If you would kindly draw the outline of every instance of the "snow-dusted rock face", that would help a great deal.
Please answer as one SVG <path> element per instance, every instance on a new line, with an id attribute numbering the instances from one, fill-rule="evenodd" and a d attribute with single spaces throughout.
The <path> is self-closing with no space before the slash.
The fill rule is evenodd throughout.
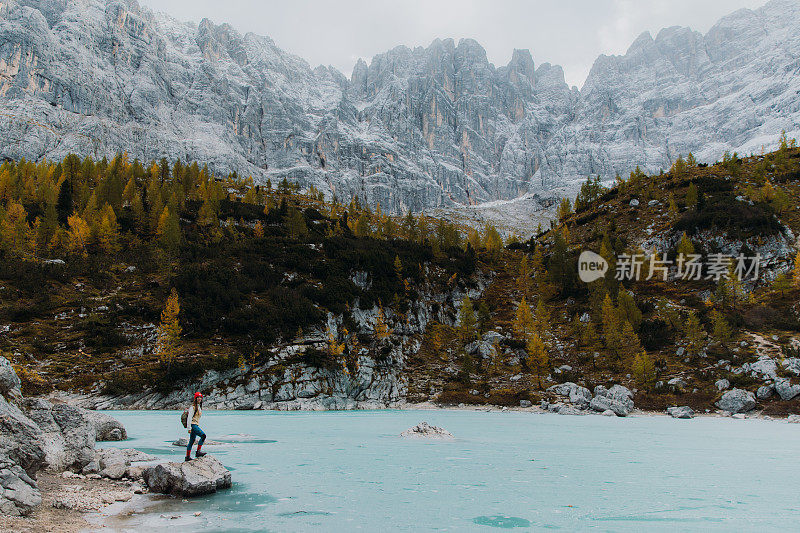
<path id="1" fill-rule="evenodd" d="M 138 6 L 134 0 L 5 0 L 0 8 L 0 157 L 59 158 L 70 152 L 101 157 L 123 150 L 142 160 L 164 157 L 206 163 L 217 172 L 237 171 L 261 181 L 287 178 L 345 199 L 354 194 L 393 211 L 462 205 L 551 192 L 593 173 L 609 179 L 638 165 L 651 172 L 667 166 L 678 154 L 692 151 L 702 160 L 715 160 L 726 149 L 748 152 L 774 145 L 781 130 L 800 135 L 800 112 L 796 96 L 800 83 L 800 4 L 791 0 L 776 0 L 757 10 L 740 10 L 722 19 L 705 35 L 678 26 L 638 37 L 624 56 L 599 56 L 582 90 L 566 85 L 561 67 L 545 63 L 535 66 L 530 52 L 516 49 L 508 66 L 494 67 L 476 41 L 436 40 L 426 48 L 398 47 L 355 66 L 350 79 L 331 67 L 311 68 L 304 60 L 280 50 L 270 38 L 238 33 L 228 25 L 184 23 Z"/>

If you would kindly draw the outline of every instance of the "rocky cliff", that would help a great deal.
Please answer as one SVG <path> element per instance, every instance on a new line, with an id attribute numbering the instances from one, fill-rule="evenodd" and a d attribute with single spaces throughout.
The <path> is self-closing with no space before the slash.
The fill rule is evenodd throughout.
<path id="1" fill-rule="evenodd" d="M 355 66 L 350 79 L 331 67 L 312 68 L 304 61 L 279 49 L 272 40 L 204 20 L 198 24 L 181 22 L 138 6 L 134 0 L 10 0 L 0 3 L 0 157 L 59 158 L 70 152 L 101 157 L 123 149 L 142 160 L 162 158 L 207 162 L 217 171 L 252 175 L 259 180 L 287 178 L 345 199 L 355 195 L 396 211 L 473 204 L 551 191 L 594 173 L 609 179 L 638 165 L 651 172 L 667 166 L 678 154 L 692 151 L 702 159 L 715 159 L 726 149 L 750 152 L 774 144 L 780 131 L 800 132 L 800 4 L 791 0 L 776 0 L 757 10 L 740 10 L 722 19 L 705 35 L 678 26 L 638 37 L 624 56 L 599 56 L 582 90 L 568 87 L 560 67 L 546 63 L 536 66 L 528 50 L 515 50 L 508 66 L 494 67 L 477 41 L 436 40 L 426 48 L 398 47 Z"/>

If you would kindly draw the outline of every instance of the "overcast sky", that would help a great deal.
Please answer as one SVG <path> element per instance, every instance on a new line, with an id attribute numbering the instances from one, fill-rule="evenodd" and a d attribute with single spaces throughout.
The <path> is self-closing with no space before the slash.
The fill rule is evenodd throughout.
<path id="1" fill-rule="evenodd" d="M 767 0 L 410 0 L 313 0 L 139 0 L 143 4 L 183 20 L 199 21 L 206 17 L 217 23 L 228 22 L 241 33 L 251 32 L 270 36 L 282 49 L 305 58 L 313 67 L 322 64 L 335 66 L 349 77 L 356 61 L 360 56 L 369 62 L 372 56 L 398 45 L 426 46 L 437 37 L 474 38 L 486 49 L 489 60 L 496 65 L 507 64 L 514 48 L 530 48 L 536 66 L 546 61 L 563 66 L 568 84 L 582 86 L 594 60 L 600 54 L 622 54 L 641 32 L 649 30 L 654 37 L 661 28 L 675 25 L 688 26 L 704 33 L 722 16 L 742 7 L 757 8 Z"/>

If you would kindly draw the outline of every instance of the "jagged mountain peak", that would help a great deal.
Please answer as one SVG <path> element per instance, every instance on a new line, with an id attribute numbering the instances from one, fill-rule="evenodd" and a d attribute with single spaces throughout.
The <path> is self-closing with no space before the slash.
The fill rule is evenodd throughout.
<path id="1" fill-rule="evenodd" d="M 493 66 L 480 43 L 472 39 L 436 39 L 426 47 L 399 46 L 356 63 L 349 79 L 333 67 L 315 67 L 278 47 L 271 39 L 205 19 L 197 24 L 181 22 L 126 0 L 8 0 L 0 10 L 0 157 L 57 158 L 71 152 L 103 157 L 122 149 L 141 159 L 162 158 L 207 161 L 216 172 L 236 171 L 259 180 L 287 178 L 342 198 L 354 195 L 395 212 L 517 198 L 526 194 L 548 195 L 595 173 L 609 179 L 636 166 L 652 172 L 669 165 L 678 154 L 693 151 L 701 159 L 717 159 L 724 149 L 744 151 L 774 144 L 780 131 L 800 132 L 800 113 L 796 105 L 800 51 L 800 10 L 796 1 L 776 0 L 756 10 L 740 10 L 722 19 L 704 35 L 679 25 L 639 36 L 623 56 L 598 56 L 581 91 L 566 85 L 561 67 L 544 62 L 536 66 L 529 50 L 514 50 L 507 65 Z"/>

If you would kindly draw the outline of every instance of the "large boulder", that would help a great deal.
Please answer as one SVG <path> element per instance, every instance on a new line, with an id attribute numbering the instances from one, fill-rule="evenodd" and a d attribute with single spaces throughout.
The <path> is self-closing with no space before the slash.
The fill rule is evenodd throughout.
<path id="1" fill-rule="evenodd" d="M 0 357 L 0 395 L 13 398 L 19 396 L 21 383 L 20 380 L 9 361 L 5 357 Z"/>
<path id="2" fill-rule="evenodd" d="M 60 429 L 63 436 L 65 453 L 67 460 L 66 469 L 79 471 L 95 459 L 95 427 L 84 415 L 84 410 L 80 408 L 66 404 L 54 404 L 51 410 L 52 417 Z"/>
<path id="3" fill-rule="evenodd" d="M 672 407 L 667 407 L 667 414 L 674 418 L 683 419 L 689 419 L 694 418 L 694 411 L 690 407 L 686 406 L 681 406 L 679 407 L 676 406 Z"/>
<path id="4" fill-rule="evenodd" d="M 14 516 L 27 515 L 41 503 L 41 496 L 35 480 L 37 472 L 46 466 L 46 455 L 39 442 L 41 430 L 14 405 L 9 402 L 0 394 L 0 513 Z M 11 388 L 6 393 L 11 393 Z"/>
<path id="5" fill-rule="evenodd" d="M 569 397 L 570 403 L 583 407 L 588 406 L 592 399 L 592 394 L 587 388 L 580 386 L 572 382 L 567 382 L 560 384 L 551 386 L 546 391 L 561 396 Z"/>
<path id="6" fill-rule="evenodd" d="M 53 404 L 41 398 L 27 398 L 21 403 L 27 415 L 41 430 L 39 441 L 46 455 L 47 466 L 49 470 L 60 472 L 70 468 L 77 462 L 74 451 L 68 451 L 66 443 L 61 428 L 55 420 L 52 414 Z"/>
<path id="7" fill-rule="evenodd" d="M 423 422 L 402 432 L 399 436 L 406 438 L 424 438 L 448 440 L 454 439 L 453 435 L 445 429 L 431 425 L 426 422 Z"/>
<path id="8" fill-rule="evenodd" d="M 741 389 L 735 388 L 724 393 L 720 400 L 716 403 L 717 407 L 723 410 L 734 414 L 747 412 L 753 410 L 757 404 L 753 393 Z"/>
<path id="9" fill-rule="evenodd" d="M 141 474 L 150 491 L 184 497 L 202 495 L 211 493 L 231 487 L 231 474 L 215 457 L 207 456 L 187 462 L 176 463 L 172 462 L 159 464 L 145 469 Z"/>
<path id="10" fill-rule="evenodd" d="M 633 394 L 630 390 L 623 386 L 619 385 L 614 385 L 608 389 L 602 385 L 598 385 L 594 391 L 595 396 L 590 403 L 590 408 L 596 411 L 603 412 L 607 410 L 611 410 L 618 416 L 627 416 L 634 409 Z"/>
<path id="11" fill-rule="evenodd" d="M 84 417 L 95 427 L 96 439 L 97 442 L 106 441 L 121 441 L 127 439 L 127 433 L 125 428 L 120 422 L 109 415 L 100 411 L 82 410 Z"/>
<path id="12" fill-rule="evenodd" d="M 788 378 L 777 378 L 774 384 L 774 388 L 782 400 L 791 400 L 800 394 L 800 385 L 792 385 Z"/>

